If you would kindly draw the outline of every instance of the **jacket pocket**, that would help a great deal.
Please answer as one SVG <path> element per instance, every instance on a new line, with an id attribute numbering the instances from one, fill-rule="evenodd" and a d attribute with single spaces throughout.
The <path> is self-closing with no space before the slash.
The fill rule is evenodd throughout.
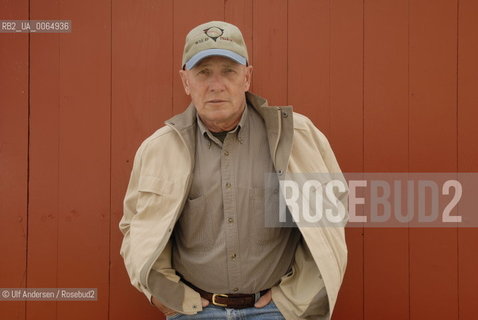
<path id="1" fill-rule="evenodd" d="M 155 176 L 144 175 L 139 177 L 138 192 L 148 192 L 163 195 L 172 194 L 173 183 L 169 181 Z"/>
<path id="2" fill-rule="evenodd" d="M 169 181 L 155 176 L 144 175 L 140 176 L 138 184 L 138 198 L 136 206 L 137 214 L 146 211 L 153 210 L 157 211 L 161 207 L 161 203 L 162 197 L 166 197 L 172 194 L 173 183 Z"/>
<path id="3" fill-rule="evenodd" d="M 250 209 L 253 216 L 253 234 L 251 239 L 254 239 L 255 245 L 262 246 L 278 240 L 280 235 L 280 228 L 274 227 L 272 222 L 277 216 L 278 212 L 275 213 L 276 205 L 269 201 L 274 201 L 271 196 L 273 191 L 268 190 L 266 191 L 262 188 L 252 188 L 250 195 Z"/>

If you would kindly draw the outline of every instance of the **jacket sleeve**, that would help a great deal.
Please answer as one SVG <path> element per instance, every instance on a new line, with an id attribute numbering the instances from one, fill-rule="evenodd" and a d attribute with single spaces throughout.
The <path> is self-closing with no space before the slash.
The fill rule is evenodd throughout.
<path id="1" fill-rule="evenodd" d="M 138 198 L 138 187 L 141 165 L 141 156 L 144 148 L 143 144 L 136 153 L 131 174 L 124 201 L 123 212 L 123 216 L 119 224 L 119 228 L 123 235 L 123 239 L 120 252 L 124 260 L 125 266 L 129 276 L 132 285 L 141 292 L 145 294 L 151 304 L 152 295 L 150 291 L 140 283 L 140 278 L 139 271 L 133 264 L 130 247 L 130 228 L 131 222 L 136 212 L 136 205 Z"/>
<path id="2" fill-rule="evenodd" d="M 347 185 L 331 147 L 325 135 L 305 116 L 298 114 L 294 114 L 294 137 L 292 150 L 288 166 L 288 174 L 287 179 L 294 180 L 300 185 L 309 179 L 316 180 L 322 183 L 327 183 L 332 180 L 342 181 L 342 188 L 334 189 L 335 199 L 324 197 L 322 204 L 333 211 L 344 208 L 345 212 L 338 224 L 329 225 L 323 218 L 315 226 L 307 223 L 298 225 L 302 234 L 302 239 L 296 251 L 293 272 L 289 275 L 284 276 L 279 285 L 273 288 L 272 297 L 287 320 L 306 319 L 329 319 L 333 312 L 345 271 L 347 262 L 347 250 L 343 225 L 348 221 L 347 205 L 348 195 Z M 314 200 L 310 204 L 310 210 L 314 210 L 316 204 Z M 339 209 L 339 201 L 342 205 Z"/>
<path id="3" fill-rule="evenodd" d="M 337 192 L 336 194 L 338 201 L 340 201 L 345 209 L 345 213 L 344 218 L 342 223 L 344 227 L 348 221 L 349 217 L 348 212 L 348 185 L 340 167 L 330 144 L 326 136 L 309 120 L 310 130 L 312 131 L 316 146 L 320 153 L 329 173 L 333 173 L 333 178 L 342 182 L 343 186 L 345 186 L 345 190 L 341 192 Z"/>
<path id="4" fill-rule="evenodd" d="M 154 158 L 153 162 L 157 162 L 156 154 L 159 150 L 153 149 L 145 142 L 141 146 L 136 153 L 130 179 L 124 200 L 124 212 L 119 227 L 124 236 L 120 252 L 123 257 L 126 269 L 132 285 L 140 291 L 144 293 L 151 305 L 152 296 L 158 298 L 162 304 L 171 309 L 184 314 L 194 314 L 202 310 L 200 295 L 181 281 L 180 277 L 176 273 L 171 264 L 172 248 L 171 238 L 168 240 L 165 246 L 152 266 L 148 276 L 147 283 L 143 284 L 140 277 L 140 270 L 144 269 L 144 264 L 149 257 L 145 256 L 138 258 L 137 248 L 132 246 L 132 234 L 137 237 L 141 236 L 147 240 L 148 235 L 136 234 L 133 232 L 145 232 L 137 228 L 138 224 L 144 226 L 152 223 L 148 219 L 152 214 L 145 211 L 156 211 L 157 207 L 143 206 L 138 204 L 142 189 L 141 185 L 145 183 L 145 173 L 149 167 L 148 161 Z M 156 202 L 155 206 L 163 206 Z"/>
<path id="5" fill-rule="evenodd" d="M 336 191 L 335 194 L 338 201 L 342 203 L 342 205 L 345 210 L 343 218 L 340 224 L 343 227 L 333 227 L 329 229 L 332 232 L 338 232 L 340 235 L 341 241 L 329 241 L 337 246 L 334 249 L 335 252 L 340 252 L 344 253 L 336 256 L 339 257 L 339 264 L 341 272 L 341 277 L 343 278 L 346 270 L 347 260 L 347 255 L 348 251 L 347 248 L 344 228 L 349 220 L 348 207 L 348 185 L 346 180 L 337 161 L 331 146 L 327 138 L 320 130 L 315 127 L 310 120 L 311 129 L 314 133 L 315 141 L 324 162 L 327 167 L 329 173 L 333 173 L 333 179 L 340 180 L 345 188 L 343 191 Z"/>

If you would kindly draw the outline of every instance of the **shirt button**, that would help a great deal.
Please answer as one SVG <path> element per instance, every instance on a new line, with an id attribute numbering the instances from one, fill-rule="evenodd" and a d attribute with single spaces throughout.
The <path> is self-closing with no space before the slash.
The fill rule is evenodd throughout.
<path id="1" fill-rule="evenodd" d="M 231 188 L 231 183 L 227 182 L 226 184 L 226 188 L 229 188 L 227 189 Z"/>
<path id="2" fill-rule="evenodd" d="M 229 152 L 228 151 L 224 151 L 224 155 L 227 156 L 229 155 Z"/>
<path id="3" fill-rule="evenodd" d="M 234 223 L 232 222 L 234 221 L 233 218 L 228 218 L 228 222 L 230 223 Z"/>
<path id="4" fill-rule="evenodd" d="M 235 253 L 231 255 L 231 259 L 235 260 L 237 256 Z"/>
<path id="5" fill-rule="evenodd" d="M 234 288 L 233 291 L 236 292 L 240 289 L 237 288 Z"/>

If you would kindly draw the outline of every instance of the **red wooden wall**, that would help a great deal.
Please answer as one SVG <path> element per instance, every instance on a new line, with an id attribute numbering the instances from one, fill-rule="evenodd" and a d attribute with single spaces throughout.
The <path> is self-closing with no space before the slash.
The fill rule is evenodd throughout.
<path id="1" fill-rule="evenodd" d="M 309 116 L 328 137 L 345 172 L 478 172 L 478 0 L 101 0 L 0 0 L 0 19 L 68 19 L 73 21 L 73 32 L 68 34 L 0 34 L 0 287 L 98 287 L 98 302 L 0 302 L 0 319 L 159 319 L 159 314 L 129 283 L 119 252 L 121 236 L 117 226 L 122 214 L 122 202 L 135 151 L 140 142 L 172 115 L 183 110 L 188 101 L 182 90 L 178 74 L 184 37 L 188 30 L 199 23 L 216 19 L 229 21 L 239 26 L 244 33 L 254 68 L 253 91 L 267 97 L 271 104 L 293 104 L 296 110 Z M 392 229 L 348 228 L 349 264 L 334 318 L 338 320 L 420 319 L 475 320 L 478 297 L 478 229 Z"/>

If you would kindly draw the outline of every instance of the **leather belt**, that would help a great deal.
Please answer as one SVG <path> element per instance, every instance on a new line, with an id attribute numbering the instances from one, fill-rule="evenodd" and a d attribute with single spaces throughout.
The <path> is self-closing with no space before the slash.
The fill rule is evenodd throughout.
<path id="1" fill-rule="evenodd" d="M 187 281 L 183 279 L 181 279 L 183 282 L 199 293 L 201 297 L 207 300 L 214 305 L 227 308 L 232 308 L 237 309 L 248 308 L 253 307 L 256 301 L 256 294 L 223 294 L 211 293 L 198 288 Z M 268 290 L 268 289 L 260 291 L 260 296 L 264 295 Z"/>

